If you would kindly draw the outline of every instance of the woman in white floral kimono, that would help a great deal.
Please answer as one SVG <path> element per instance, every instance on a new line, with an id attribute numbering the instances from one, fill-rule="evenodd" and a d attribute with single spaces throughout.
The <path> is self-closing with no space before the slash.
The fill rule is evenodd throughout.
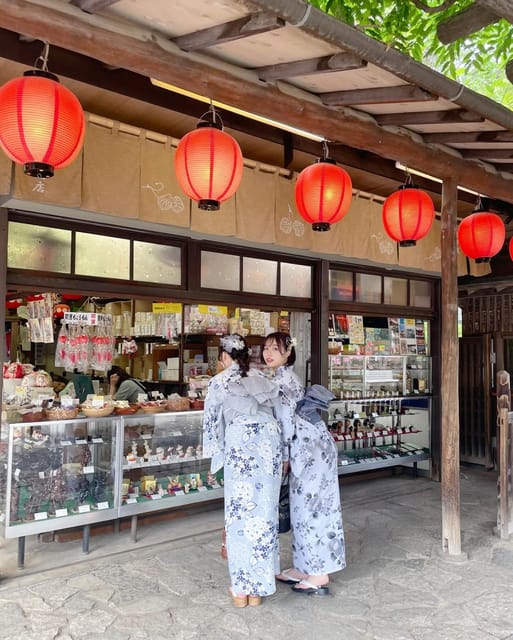
<path id="1" fill-rule="evenodd" d="M 275 417 L 278 400 L 278 387 L 266 378 L 249 369 L 249 350 L 243 338 L 236 333 L 220 339 L 220 360 L 224 370 L 210 381 L 204 409 L 204 455 L 211 457 L 211 469 L 214 473 L 224 466 L 224 487 L 226 547 L 233 602 L 236 607 L 260 605 L 261 597 L 275 593 L 275 552 L 277 545 L 277 508 L 282 472 L 282 440 L 280 426 Z"/>

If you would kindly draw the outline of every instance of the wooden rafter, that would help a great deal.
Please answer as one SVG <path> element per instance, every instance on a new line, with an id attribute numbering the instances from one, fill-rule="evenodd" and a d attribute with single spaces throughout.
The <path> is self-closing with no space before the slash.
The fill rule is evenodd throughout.
<path id="1" fill-rule="evenodd" d="M 70 4 L 78 7 L 85 12 L 90 13 L 94 13 L 114 4 L 120 1 L 118 0 L 71 0 Z"/>
<path id="2" fill-rule="evenodd" d="M 513 131 L 500 130 L 481 132 L 477 131 L 473 132 L 451 132 L 424 134 L 423 138 L 426 143 L 439 143 L 443 144 L 460 143 L 488 143 L 492 144 L 513 142 Z"/>
<path id="3" fill-rule="evenodd" d="M 339 91 L 327 92 L 320 94 L 323 104 L 330 106 L 344 106 L 368 104 L 385 104 L 401 102 L 413 102 L 434 101 L 438 100 L 438 97 L 420 88 L 413 85 L 400 85 L 395 87 L 385 87 Z"/>
<path id="4" fill-rule="evenodd" d="M 484 118 L 481 115 L 461 109 L 453 109 L 455 110 L 442 111 L 408 112 L 385 114 L 375 116 L 376 121 L 382 125 L 415 125 L 438 124 L 478 123 L 484 122 Z"/>
<path id="5" fill-rule="evenodd" d="M 260 79 L 266 81 L 289 78 L 291 77 L 351 70 L 363 68 L 367 65 L 366 61 L 350 53 L 340 53 L 332 55 L 297 61 L 264 66 L 257 68 L 256 71 Z"/>
<path id="6" fill-rule="evenodd" d="M 508 149 L 464 149 L 460 150 L 462 157 L 469 159 L 496 159 L 496 160 L 513 158 L 513 147 Z"/>
<path id="7" fill-rule="evenodd" d="M 239 19 L 207 28 L 188 34 L 174 38 L 173 41 L 179 48 L 185 51 L 193 51 L 207 48 L 211 46 L 217 45 L 281 28 L 285 25 L 284 21 L 271 14 L 264 12 L 259 12 Z"/>

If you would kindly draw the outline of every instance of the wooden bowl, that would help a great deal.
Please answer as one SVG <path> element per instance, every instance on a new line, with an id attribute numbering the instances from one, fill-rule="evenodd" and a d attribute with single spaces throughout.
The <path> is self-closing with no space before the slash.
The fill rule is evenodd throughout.
<path id="1" fill-rule="evenodd" d="M 44 415 L 46 419 L 51 420 L 62 420 L 73 419 L 77 417 L 79 411 L 78 407 L 68 408 L 57 407 L 53 408 L 47 408 L 43 410 Z"/>
<path id="2" fill-rule="evenodd" d="M 94 407 L 81 407 L 81 412 L 88 417 L 106 417 L 112 414 L 114 410 L 114 405 L 110 404 L 100 408 Z"/>

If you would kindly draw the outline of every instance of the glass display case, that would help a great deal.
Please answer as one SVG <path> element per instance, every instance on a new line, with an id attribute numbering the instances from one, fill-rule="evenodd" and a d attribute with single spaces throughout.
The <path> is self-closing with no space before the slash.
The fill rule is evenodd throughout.
<path id="1" fill-rule="evenodd" d="M 117 450 L 117 431 L 120 419 L 108 418 L 82 418 L 39 422 L 10 424 L 8 428 L 7 490 L 4 524 L 6 537 L 17 537 L 113 519 L 117 516 L 118 499 Z"/>
<path id="2" fill-rule="evenodd" d="M 339 474 L 353 473 L 375 468 L 406 465 L 412 467 L 416 473 L 418 467 L 429 471 L 430 449 L 430 406 L 431 400 L 427 395 L 420 400 L 407 398 L 394 398 L 376 401 L 371 399 L 340 401 L 331 402 L 328 427 L 337 445 L 338 452 Z"/>
<path id="3" fill-rule="evenodd" d="M 121 425 L 122 435 L 121 439 L 122 449 L 121 456 L 122 476 L 120 484 L 120 516 L 125 516 L 222 497 L 223 476 L 221 471 L 216 474 L 210 474 L 210 458 L 204 458 L 202 451 L 202 411 L 185 411 L 181 412 L 123 416 Z"/>
<path id="4" fill-rule="evenodd" d="M 373 399 L 380 401 L 389 398 L 399 398 L 414 395 L 428 395 L 431 391 L 431 358 L 427 356 L 411 355 L 348 355 L 340 354 L 329 354 L 329 388 L 338 398 L 350 400 L 357 399 Z"/>

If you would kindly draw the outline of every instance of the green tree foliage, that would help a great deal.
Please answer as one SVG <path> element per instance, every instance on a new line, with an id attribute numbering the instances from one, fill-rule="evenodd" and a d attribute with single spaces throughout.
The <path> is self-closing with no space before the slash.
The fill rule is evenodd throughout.
<path id="1" fill-rule="evenodd" d="M 511 43 L 513 35 L 513 26 L 505 20 L 501 20 L 451 44 L 442 44 L 437 36 L 436 27 L 440 21 L 472 4 L 474 0 L 308 0 L 311 4 L 382 42 L 405 53 L 466 86 L 513 109 L 513 86 L 508 80 L 505 74 L 506 63 L 513 58 Z"/>

